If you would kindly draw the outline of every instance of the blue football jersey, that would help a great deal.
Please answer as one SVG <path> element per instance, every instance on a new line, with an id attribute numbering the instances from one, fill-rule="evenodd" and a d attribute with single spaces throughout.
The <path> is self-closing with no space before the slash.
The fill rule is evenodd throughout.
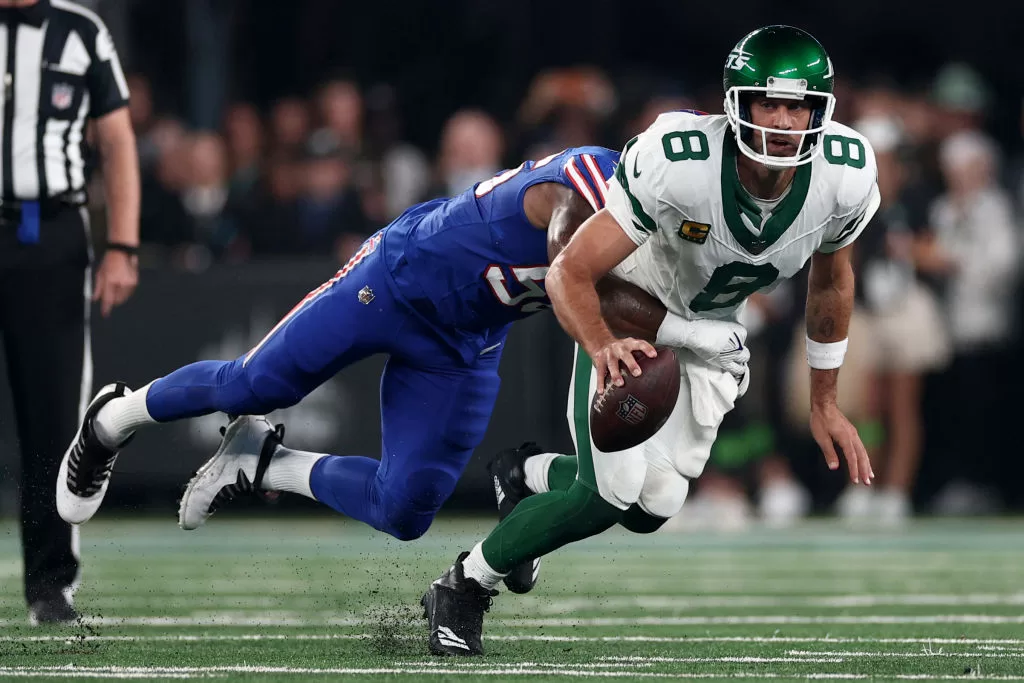
<path id="1" fill-rule="evenodd" d="M 476 346 L 482 346 L 495 331 L 504 330 L 512 322 L 551 306 L 543 282 L 548 269 L 547 231 L 533 226 L 524 214 L 523 199 L 528 187 L 549 181 L 567 186 L 579 193 L 596 211 L 604 206 L 606 185 L 618 161 L 620 153 L 600 147 L 581 147 L 566 150 L 538 161 L 528 161 L 480 183 L 458 195 L 414 206 L 383 230 L 381 245 L 396 291 L 443 334 L 470 355 Z"/>

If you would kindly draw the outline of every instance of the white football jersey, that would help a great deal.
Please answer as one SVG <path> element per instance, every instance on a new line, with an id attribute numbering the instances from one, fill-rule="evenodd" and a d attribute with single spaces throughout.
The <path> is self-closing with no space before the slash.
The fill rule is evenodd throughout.
<path id="1" fill-rule="evenodd" d="M 755 291 L 772 289 L 780 280 L 794 276 L 816 251 L 833 252 L 854 242 L 880 204 L 874 155 L 867 140 L 849 127 L 831 122 L 818 142 L 824 151 L 810 163 L 797 167 L 794 179 L 783 197 L 762 214 L 762 207 L 741 186 L 736 171 L 737 147 L 726 116 L 674 112 L 661 115 L 650 128 L 626 144 L 607 195 L 607 209 L 639 248 L 611 272 L 656 296 L 671 312 L 686 318 L 735 319 L 740 305 Z"/>

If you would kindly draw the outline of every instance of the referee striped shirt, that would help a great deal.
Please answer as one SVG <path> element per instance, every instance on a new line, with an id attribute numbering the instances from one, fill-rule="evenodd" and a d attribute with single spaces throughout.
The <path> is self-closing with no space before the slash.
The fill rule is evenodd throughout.
<path id="1" fill-rule="evenodd" d="M 101 117 L 128 104 L 129 91 L 110 34 L 100 18 L 90 10 L 67 0 L 39 0 L 36 4 L 18 9 L 0 8 L 0 64 L 3 68 L 3 96 L 0 100 L 0 184 L 3 199 L 32 200 L 85 190 L 86 184 L 83 144 L 86 120 Z"/>

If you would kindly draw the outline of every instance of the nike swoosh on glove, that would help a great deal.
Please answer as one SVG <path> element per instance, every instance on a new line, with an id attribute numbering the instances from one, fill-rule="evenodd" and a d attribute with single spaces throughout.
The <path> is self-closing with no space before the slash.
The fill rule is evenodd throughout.
<path id="1" fill-rule="evenodd" d="M 746 389 L 745 383 L 749 387 L 749 375 L 748 366 L 751 354 L 748 347 L 743 344 L 738 335 L 734 335 L 736 345 L 735 349 L 721 353 L 715 361 L 708 361 L 713 364 L 717 365 L 734 376 L 740 385 L 741 391 L 740 396 L 744 393 Z"/>
<path id="2" fill-rule="evenodd" d="M 738 379 L 746 374 L 750 356 L 749 348 L 744 344 L 748 333 L 743 326 L 735 322 L 714 320 L 688 320 L 687 331 L 682 341 L 683 346 L 711 365 L 731 373 Z"/>

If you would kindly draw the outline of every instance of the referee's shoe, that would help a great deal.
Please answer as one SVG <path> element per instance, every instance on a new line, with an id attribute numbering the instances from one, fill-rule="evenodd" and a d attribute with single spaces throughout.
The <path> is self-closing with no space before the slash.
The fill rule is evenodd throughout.
<path id="1" fill-rule="evenodd" d="M 94 429 L 93 421 L 101 408 L 113 399 L 125 396 L 131 392 L 124 383 L 113 383 L 103 387 L 91 401 L 76 435 L 65 453 L 61 462 L 56 489 L 56 501 L 59 514 L 67 523 L 81 524 L 91 519 L 100 506 L 105 495 L 118 453 L 133 437 L 129 438 L 115 448 L 106 447 L 100 440 Z"/>
<path id="2" fill-rule="evenodd" d="M 28 619 L 31 626 L 45 625 L 68 624 L 79 622 L 80 616 L 62 591 L 50 597 L 33 602 L 30 607 Z"/>

